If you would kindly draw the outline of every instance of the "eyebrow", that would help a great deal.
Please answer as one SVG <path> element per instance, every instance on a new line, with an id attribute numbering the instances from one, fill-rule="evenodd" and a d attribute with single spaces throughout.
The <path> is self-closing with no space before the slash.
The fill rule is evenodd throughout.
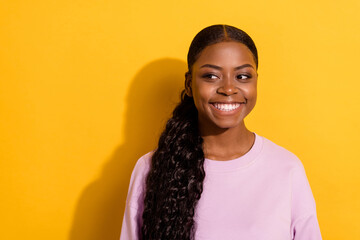
<path id="1" fill-rule="evenodd" d="M 223 68 L 219 66 L 211 64 L 205 64 L 203 65 L 199 68 L 203 68 L 207 67 L 212 68 L 219 70 L 222 70 Z M 254 69 L 254 67 L 250 64 L 245 64 L 234 68 L 234 70 L 238 70 L 248 67 L 250 67 Z"/>

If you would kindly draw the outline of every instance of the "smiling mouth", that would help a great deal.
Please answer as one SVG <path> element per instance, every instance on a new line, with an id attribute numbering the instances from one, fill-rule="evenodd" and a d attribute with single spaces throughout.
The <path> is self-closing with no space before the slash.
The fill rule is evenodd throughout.
<path id="1" fill-rule="evenodd" d="M 221 111 L 231 111 L 235 110 L 241 106 L 241 104 L 245 104 L 244 103 L 240 103 L 238 102 L 236 103 L 211 103 L 215 108 Z"/>

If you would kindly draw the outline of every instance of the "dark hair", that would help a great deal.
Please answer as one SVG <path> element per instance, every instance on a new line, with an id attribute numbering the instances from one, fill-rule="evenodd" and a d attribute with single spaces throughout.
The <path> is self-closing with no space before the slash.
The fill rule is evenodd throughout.
<path id="1" fill-rule="evenodd" d="M 147 240 L 188 240 L 193 239 L 195 231 L 194 215 L 197 203 L 201 196 L 203 189 L 203 181 L 205 177 L 204 164 L 203 140 L 199 134 L 198 123 L 198 114 L 192 97 L 187 96 L 183 90 L 181 96 L 181 101 L 174 110 L 172 116 L 168 121 L 165 128 L 160 137 L 157 148 L 152 155 L 150 170 L 146 178 L 146 183 L 143 215 L 142 216 L 143 222 L 141 230 L 142 239 Z M 248 47 L 253 54 L 256 65 L 258 67 L 258 59 L 256 47 L 252 39 L 243 31 L 234 27 L 226 25 L 214 25 L 201 30 L 195 37 L 190 46 L 187 58 L 188 64 L 188 73 L 191 73 L 191 68 L 205 47 L 217 43 L 225 41 L 233 41 L 242 43 Z"/>
<path id="2" fill-rule="evenodd" d="M 258 65 L 258 56 L 257 49 L 254 42 L 248 34 L 241 30 L 235 27 L 227 25 L 212 25 L 202 30 L 196 35 L 191 44 L 188 53 L 187 57 L 188 69 L 190 73 L 193 65 L 198 58 L 203 49 L 209 46 L 221 42 L 232 41 L 239 42 L 247 46 L 253 55 L 256 66 L 257 69 Z"/>

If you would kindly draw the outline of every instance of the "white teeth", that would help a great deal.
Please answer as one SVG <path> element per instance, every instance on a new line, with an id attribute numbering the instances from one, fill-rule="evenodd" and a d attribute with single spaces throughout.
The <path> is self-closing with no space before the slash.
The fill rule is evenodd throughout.
<path id="1" fill-rule="evenodd" d="M 238 103 L 225 104 L 221 103 L 214 103 L 213 106 L 218 109 L 222 111 L 231 111 L 237 109 L 242 104 Z"/>

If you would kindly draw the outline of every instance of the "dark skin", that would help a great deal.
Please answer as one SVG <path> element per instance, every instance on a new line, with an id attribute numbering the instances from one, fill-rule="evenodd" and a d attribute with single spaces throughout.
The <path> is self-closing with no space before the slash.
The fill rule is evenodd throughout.
<path id="1" fill-rule="evenodd" d="M 192 67 L 192 74 L 186 76 L 185 86 L 187 95 L 192 96 L 194 100 L 198 113 L 200 134 L 204 140 L 203 148 L 206 158 L 216 160 L 228 160 L 237 158 L 243 155 L 249 151 L 254 143 L 255 139 L 255 135 L 247 129 L 244 122 L 244 118 L 251 112 L 255 105 L 257 96 L 257 79 L 258 75 L 254 58 L 250 50 L 242 43 L 230 41 L 232 42 L 222 42 L 211 45 L 204 49 Z"/>

